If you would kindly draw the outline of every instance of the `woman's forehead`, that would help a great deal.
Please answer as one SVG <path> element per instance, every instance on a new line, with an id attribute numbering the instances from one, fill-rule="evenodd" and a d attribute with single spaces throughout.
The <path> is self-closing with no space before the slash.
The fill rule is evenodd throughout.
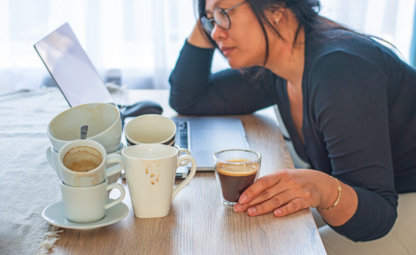
<path id="1" fill-rule="evenodd" d="M 213 9 L 216 7 L 220 6 L 224 7 L 224 8 L 233 6 L 234 5 L 240 3 L 238 2 L 243 0 L 206 0 L 205 5 L 205 9 L 207 13 L 212 13 Z"/>

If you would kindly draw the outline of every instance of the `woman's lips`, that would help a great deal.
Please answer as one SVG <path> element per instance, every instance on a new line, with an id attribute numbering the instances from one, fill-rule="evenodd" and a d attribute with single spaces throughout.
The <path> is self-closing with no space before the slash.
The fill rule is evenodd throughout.
<path id="1" fill-rule="evenodd" d="M 220 49 L 224 56 L 226 56 L 230 54 L 235 48 L 233 47 L 221 47 Z"/>

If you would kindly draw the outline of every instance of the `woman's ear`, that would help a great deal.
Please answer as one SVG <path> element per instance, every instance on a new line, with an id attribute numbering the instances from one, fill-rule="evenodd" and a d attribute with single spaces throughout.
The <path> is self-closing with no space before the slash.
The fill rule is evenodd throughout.
<path id="1" fill-rule="evenodd" d="M 280 8 L 282 7 L 278 8 L 272 12 L 272 21 L 273 21 L 275 26 L 277 26 L 282 17 L 283 17 L 284 13 L 284 8 Z"/>
<path id="2" fill-rule="evenodd" d="M 276 28 L 279 23 L 284 15 L 284 13 L 285 9 L 282 7 L 276 7 L 272 9 L 274 10 L 268 11 L 267 10 L 266 15 L 271 25 L 272 24 Z"/>

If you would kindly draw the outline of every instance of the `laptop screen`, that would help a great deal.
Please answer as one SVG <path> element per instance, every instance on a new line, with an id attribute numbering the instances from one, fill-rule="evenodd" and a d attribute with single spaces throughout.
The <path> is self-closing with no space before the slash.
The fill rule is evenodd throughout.
<path id="1" fill-rule="evenodd" d="M 59 87 L 62 93 L 71 107 L 88 103 L 100 103 L 113 101 L 109 92 L 76 37 L 68 23 L 66 23 L 34 45 L 37 52 L 51 75 Z"/>

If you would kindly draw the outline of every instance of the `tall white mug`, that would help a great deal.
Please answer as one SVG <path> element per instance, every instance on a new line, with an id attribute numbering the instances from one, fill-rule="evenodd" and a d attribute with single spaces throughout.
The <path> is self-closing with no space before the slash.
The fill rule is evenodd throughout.
<path id="1" fill-rule="evenodd" d="M 189 183 L 196 173 L 196 163 L 193 157 L 189 155 L 183 155 L 178 157 L 178 150 L 174 147 L 168 145 L 156 144 L 138 144 L 140 145 L 131 146 L 123 150 L 122 154 L 125 164 L 125 172 L 135 216 L 139 218 L 150 218 L 163 217 L 168 215 L 170 210 L 171 204 L 178 193 L 181 190 Z M 187 160 L 192 163 L 191 170 L 187 178 L 174 188 L 175 176 L 176 171 L 182 162 Z"/>

